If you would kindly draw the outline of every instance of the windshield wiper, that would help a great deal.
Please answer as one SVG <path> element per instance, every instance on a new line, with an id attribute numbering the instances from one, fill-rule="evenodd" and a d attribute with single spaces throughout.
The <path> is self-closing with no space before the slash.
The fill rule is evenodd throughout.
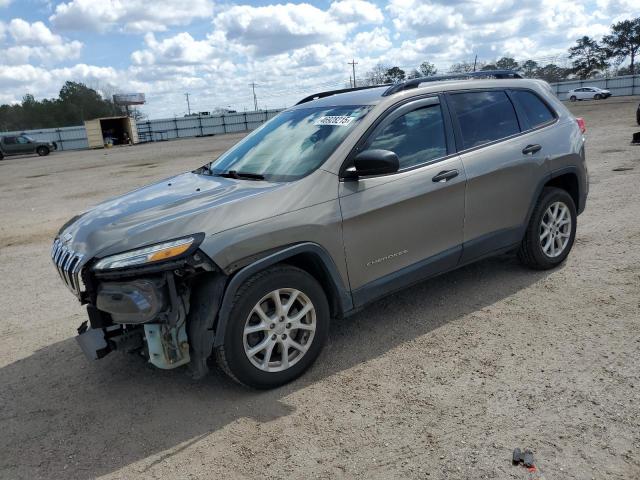
<path id="1" fill-rule="evenodd" d="M 263 180 L 266 178 L 263 175 L 255 173 L 247 172 L 239 172 L 234 170 L 230 170 L 222 173 L 217 173 L 213 175 L 227 178 L 240 179 Z"/>

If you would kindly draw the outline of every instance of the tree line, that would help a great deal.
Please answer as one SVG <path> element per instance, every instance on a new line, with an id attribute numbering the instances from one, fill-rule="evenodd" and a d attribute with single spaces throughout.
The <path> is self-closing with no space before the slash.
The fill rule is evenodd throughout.
<path id="1" fill-rule="evenodd" d="M 67 81 L 61 89 L 58 98 L 38 101 L 30 94 L 24 95 L 21 103 L 12 105 L 0 105 L 0 131 L 14 131 L 44 128 L 55 128 L 82 124 L 85 120 L 122 114 L 121 107 L 114 105 L 110 99 L 105 99 L 95 90 L 81 83 Z"/>
<path id="2" fill-rule="evenodd" d="M 503 57 L 494 62 L 462 62 L 451 65 L 447 73 L 466 73 L 474 71 L 505 69 L 517 71 L 527 78 L 536 78 L 554 82 L 575 78 L 586 79 L 607 75 L 615 68 L 615 75 L 633 75 L 637 71 L 636 60 L 640 53 L 640 17 L 630 20 L 624 20 L 612 25 L 610 33 L 604 36 L 600 42 L 588 36 L 584 36 L 576 41 L 575 45 L 569 48 L 568 55 L 571 67 L 564 67 L 551 63 L 542 64 L 531 59 L 520 62 L 511 57 Z M 399 67 L 379 64 L 365 74 L 365 78 L 359 82 L 365 85 L 394 83 L 408 79 L 438 75 L 438 70 L 431 62 L 423 62 L 418 68 L 406 71 Z M 630 60 L 628 67 L 619 67 L 626 59 Z"/>

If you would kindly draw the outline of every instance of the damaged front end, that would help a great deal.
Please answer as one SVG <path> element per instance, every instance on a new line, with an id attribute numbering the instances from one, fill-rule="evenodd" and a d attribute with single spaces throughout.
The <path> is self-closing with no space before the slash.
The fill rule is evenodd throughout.
<path id="1" fill-rule="evenodd" d="M 59 263 L 63 265 L 61 276 L 83 304 L 87 304 L 88 319 L 78 329 L 77 341 L 88 358 L 99 359 L 116 350 L 141 355 L 158 368 L 171 369 L 188 364 L 193 377 L 200 378 L 207 373 L 207 359 L 211 354 L 214 336 L 214 325 L 226 278 L 206 255 L 197 248 L 199 240 L 169 259 L 149 262 L 136 261 L 136 266 L 123 265 L 124 254 L 88 262 L 74 271 L 74 260 L 69 274 L 63 269 L 67 261 L 56 260 L 55 243 L 53 258 L 60 272 Z M 114 268 L 97 268 L 114 258 L 110 261 Z M 157 255 L 158 249 L 144 255 Z"/>

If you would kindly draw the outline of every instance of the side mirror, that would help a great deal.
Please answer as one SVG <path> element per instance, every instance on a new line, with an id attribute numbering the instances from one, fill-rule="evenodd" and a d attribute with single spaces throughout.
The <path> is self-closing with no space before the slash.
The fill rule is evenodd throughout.
<path id="1" fill-rule="evenodd" d="M 394 173 L 399 170 L 399 161 L 398 156 L 393 152 L 388 150 L 374 149 L 366 150 L 356 155 L 354 159 L 354 170 L 351 172 L 357 176 L 380 175 Z"/>

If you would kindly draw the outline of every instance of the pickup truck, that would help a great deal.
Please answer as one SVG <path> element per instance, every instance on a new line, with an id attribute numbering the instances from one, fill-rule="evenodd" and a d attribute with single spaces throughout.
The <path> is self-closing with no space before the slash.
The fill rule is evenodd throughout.
<path id="1" fill-rule="evenodd" d="M 36 153 L 41 156 L 47 155 L 52 151 L 57 149 L 57 146 L 55 142 L 43 142 L 37 141 L 25 134 L 21 134 L 19 135 L 10 135 L 0 136 L 0 160 L 6 156 Z"/>

